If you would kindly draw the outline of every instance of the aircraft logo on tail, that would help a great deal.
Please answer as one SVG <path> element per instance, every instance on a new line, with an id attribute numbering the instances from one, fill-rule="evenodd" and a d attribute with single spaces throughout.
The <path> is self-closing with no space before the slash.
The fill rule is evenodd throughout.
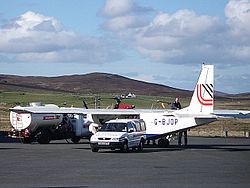
<path id="1" fill-rule="evenodd" d="M 212 106 L 213 104 L 213 84 L 197 84 L 197 98 L 200 104 L 203 105 L 208 106 Z M 207 97 L 204 97 L 205 96 Z"/>

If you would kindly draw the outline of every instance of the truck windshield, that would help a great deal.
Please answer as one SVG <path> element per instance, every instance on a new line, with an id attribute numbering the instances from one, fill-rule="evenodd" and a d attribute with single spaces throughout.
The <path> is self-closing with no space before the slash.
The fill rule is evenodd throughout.
<path id="1" fill-rule="evenodd" d="M 126 123 L 106 123 L 101 127 L 100 131 L 104 131 L 117 132 L 124 132 L 128 131 L 126 129 Z"/>

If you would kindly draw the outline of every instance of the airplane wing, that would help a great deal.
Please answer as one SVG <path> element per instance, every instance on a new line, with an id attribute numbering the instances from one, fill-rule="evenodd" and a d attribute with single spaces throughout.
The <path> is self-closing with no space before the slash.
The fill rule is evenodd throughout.
<path id="1" fill-rule="evenodd" d="M 14 112 L 21 113 L 26 113 L 45 114 L 90 114 L 109 115 L 119 115 L 119 114 L 123 115 L 128 114 L 135 115 L 139 115 L 139 112 L 134 111 L 136 110 L 112 109 L 92 109 L 74 108 L 68 108 L 53 106 L 26 107 L 19 107 L 21 106 L 17 107 L 11 108 L 9 110 Z"/>
<path id="2" fill-rule="evenodd" d="M 213 114 L 217 116 L 219 118 L 250 118 L 250 111 L 238 110 L 214 110 L 214 113 Z"/>
<path id="3" fill-rule="evenodd" d="M 27 113 L 48 114 L 77 114 L 93 114 L 106 115 L 125 114 L 138 115 L 143 112 L 165 112 L 165 116 L 173 115 L 175 111 L 171 110 L 150 110 L 136 109 L 138 110 L 129 109 L 123 110 L 125 109 L 91 109 L 77 108 L 59 107 L 55 105 L 45 105 L 47 106 L 29 107 L 25 107 L 17 106 L 8 110 L 19 113 Z M 249 118 L 250 116 L 250 111 L 238 110 L 215 110 L 212 114 L 216 116 L 216 117 L 225 118 Z"/>
<path id="4" fill-rule="evenodd" d="M 13 112 L 20 113 L 31 113 L 46 114 L 53 114 L 51 113 L 55 114 L 62 113 L 62 111 L 58 106 L 54 105 L 52 106 L 45 106 L 33 107 L 29 106 L 31 107 L 25 107 L 17 106 L 13 108 L 8 109 Z"/>
<path id="5" fill-rule="evenodd" d="M 98 124 L 101 124 L 109 120 L 119 118 L 132 118 L 132 119 L 140 117 L 140 113 L 134 110 L 126 109 L 127 110 L 121 109 L 93 109 L 73 108 L 59 107 L 55 105 L 51 105 L 51 106 L 28 107 L 23 107 L 17 106 L 19 107 L 10 108 L 9 110 L 16 113 L 21 113 L 42 114 L 82 114 L 87 116 L 85 117 L 89 116 L 90 120 L 93 121 Z"/>

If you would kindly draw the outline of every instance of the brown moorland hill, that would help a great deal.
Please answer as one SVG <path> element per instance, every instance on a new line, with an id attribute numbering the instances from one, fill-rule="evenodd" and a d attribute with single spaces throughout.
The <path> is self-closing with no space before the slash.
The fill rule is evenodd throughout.
<path id="1" fill-rule="evenodd" d="M 63 76 L 53 77 L 29 76 L 0 75 L 0 91 L 20 91 L 24 92 L 41 91 L 61 92 L 82 93 L 128 93 L 130 92 L 139 95 L 164 96 L 168 96 L 173 97 L 178 96 L 185 97 L 189 97 L 192 95 L 192 91 L 178 89 L 158 84 L 150 83 L 136 80 L 128 78 L 114 74 L 100 73 L 89 73 L 91 74 Z"/>

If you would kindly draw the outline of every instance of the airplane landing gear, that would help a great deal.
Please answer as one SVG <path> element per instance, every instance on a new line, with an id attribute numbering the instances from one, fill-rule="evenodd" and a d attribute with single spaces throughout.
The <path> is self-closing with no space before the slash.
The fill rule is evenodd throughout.
<path id="1" fill-rule="evenodd" d="M 160 138 L 158 141 L 158 146 L 161 147 L 168 147 L 169 145 L 169 140 L 165 138 Z"/>
<path id="2" fill-rule="evenodd" d="M 187 131 L 188 130 L 184 131 L 184 145 L 186 146 L 188 143 L 187 135 Z"/>
<path id="3" fill-rule="evenodd" d="M 178 134 L 178 144 L 179 146 L 182 145 L 182 137 L 184 134 L 184 145 L 186 146 L 188 142 L 187 135 L 187 130 L 183 131 L 180 131 Z"/>

